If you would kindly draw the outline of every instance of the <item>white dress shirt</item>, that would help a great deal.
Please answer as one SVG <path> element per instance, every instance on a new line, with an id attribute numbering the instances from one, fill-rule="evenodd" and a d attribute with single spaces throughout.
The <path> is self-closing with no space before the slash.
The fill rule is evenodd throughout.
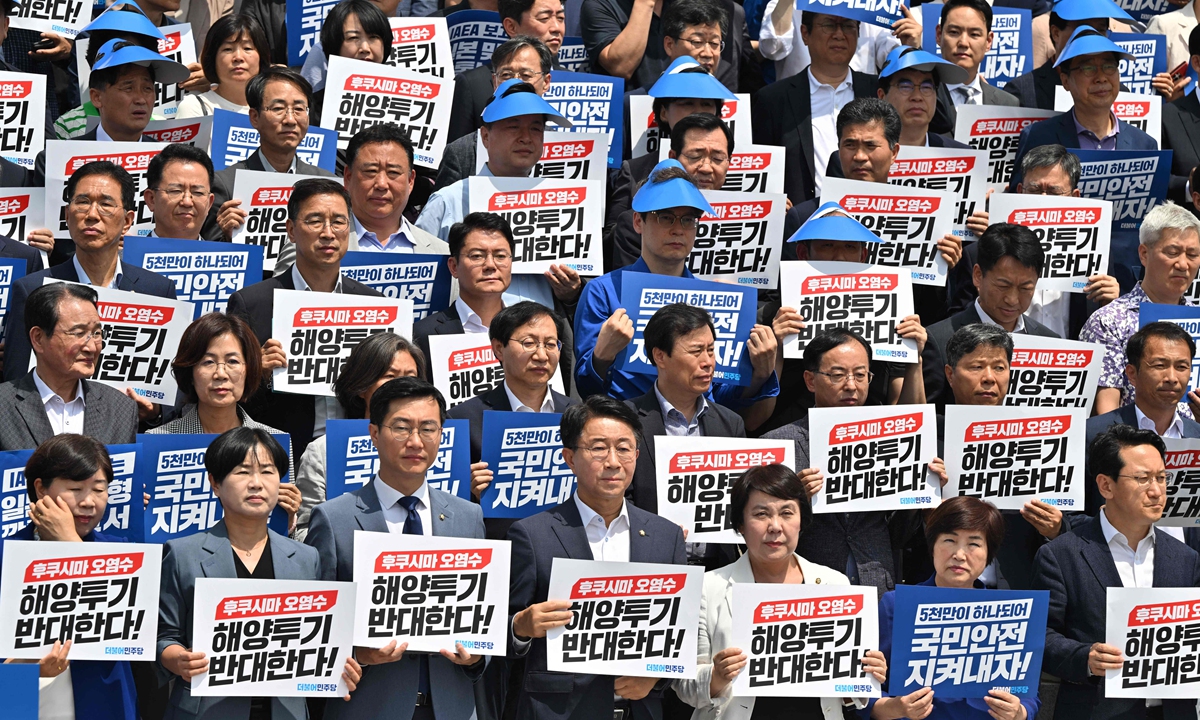
<path id="1" fill-rule="evenodd" d="M 274 167 L 261 152 L 261 150 L 255 151 L 259 155 L 259 159 L 266 172 L 278 172 Z M 298 156 L 294 155 L 290 168 L 283 174 L 295 174 L 297 171 L 297 162 Z"/>
<path id="2" fill-rule="evenodd" d="M 314 438 L 325 435 L 327 421 L 331 419 L 339 419 L 343 417 L 342 407 L 335 397 L 314 397 Z M 291 272 L 294 286 L 297 291 L 313 291 L 301 274 L 296 263 L 292 265 Z M 343 292 L 343 277 L 340 273 L 332 293 L 340 294 Z"/>
<path id="3" fill-rule="evenodd" d="M 55 678 L 39 678 L 38 715 L 39 720 L 75 720 L 73 685 L 70 666 L 66 669 Z"/>
<path id="4" fill-rule="evenodd" d="M 97 141 L 110 142 L 114 142 L 110 135 L 106 132 L 101 123 L 97 125 L 96 129 L 97 135 Z"/>
<path id="5" fill-rule="evenodd" d="M 33 378 L 46 411 L 47 417 L 55 435 L 66 433 L 83 434 L 85 406 L 82 381 L 78 380 L 73 401 L 67 402 L 44 383 L 35 367 Z"/>
<path id="6" fill-rule="evenodd" d="M 708 411 L 708 403 L 702 394 L 698 399 L 698 408 L 689 422 L 683 413 L 671 404 L 660 392 L 656 381 L 654 385 L 654 391 L 658 401 L 663 418 L 666 434 L 670 436 L 704 436 L 703 430 L 700 424 L 701 417 Z"/>
<path id="7" fill-rule="evenodd" d="M 630 525 L 626 502 L 623 499 L 620 513 L 607 527 L 603 518 L 588 506 L 575 493 L 574 501 L 579 511 L 594 560 L 610 562 L 630 562 Z"/>
<path id="8" fill-rule="evenodd" d="M 788 0 L 770 0 L 764 9 L 762 24 L 758 40 L 761 54 L 767 59 L 775 62 L 776 76 L 779 80 L 795 75 L 810 64 L 811 58 L 807 48 L 802 39 L 800 30 L 802 11 L 794 8 L 791 26 L 787 32 L 777 35 L 771 16 L 778 2 Z M 862 22 L 859 26 L 858 41 L 855 53 L 850 62 L 851 70 L 876 76 L 884 66 L 889 53 L 901 44 L 890 29 Z"/>
<path id="9" fill-rule="evenodd" d="M 1070 306 L 1070 294 L 1057 290 L 1038 288 L 1034 293 L 1030 306 L 1026 313 L 1030 318 L 1040 323 L 1063 338 L 1068 337 L 1068 330 Z"/>
<path id="10" fill-rule="evenodd" d="M 397 534 L 403 534 L 404 526 L 409 514 L 399 502 L 404 495 L 385 483 L 377 474 L 373 480 L 375 490 L 379 499 L 381 508 L 390 533 Z M 429 502 L 428 484 L 424 481 L 412 495 L 421 499 L 417 506 L 417 513 L 422 525 L 422 535 L 427 536 L 432 535 L 432 517 Z"/>
<path id="11" fill-rule="evenodd" d="M 89 278 L 79 261 L 77 255 L 72 255 L 72 262 L 80 283 L 95 286 L 99 286 Z M 123 276 L 123 267 L 118 256 L 113 277 L 109 284 L 105 286 L 109 289 L 119 289 L 119 283 Z"/>
<path id="12" fill-rule="evenodd" d="M 817 195 L 819 196 L 830 156 L 838 147 L 836 120 L 841 109 L 855 98 L 851 72 L 847 71 L 845 78 L 837 87 L 821 83 L 809 72 L 810 104 L 813 129 L 815 185 Z"/>
<path id="13" fill-rule="evenodd" d="M 463 326 L 464 332 L 468 334 L 477 333 L 487 333 L 489 329 L 482 322 L 480 316 L 467 305 L 460 297 L 455 300 L 455 307 Z"/>
<path id="14" fill-rule="evenodd" d="M 947 84 L 946 86 L 955 107 L 961 106 L 965 104 L 976 105 L 983 105 L 983 95 L 981 79 L 979 74 L 977 73 L 973 81 L 967 84 Z"/>
<path id="15" fill-rule="evenodd" d="M 1107 520 L 1105 508 L 1101 508 L 1099 515 L 1103 534 L 1111 553 L 1123 586 L 1127 588 L 1153 588 L 1155 537 L 1153 528 L 1139 543 L 1136 550 L 1130 546 L 1126 537 L 1121 533 Z"/>
<path id="16" fill-rule="evenodd" d="M 357 245 L 356 250 L 363 251 L 407 253 L 411 254 L 415 252 L 414 232 L 407 219 L 402 216 L 398 230 L 387 238 L 385 242 L 380 242 L 376 234 L 365 229 L 356 217 L 352 215 Z"/>
<path id="17" fill-rule="evenodd" d="M 554 412 L 554 403 L 551 390 L 549 386 L 546 387 L 545 397 L 540 409 L 536 410 L 524 404 L 511 390 L 505 379 L 503 386 L 513 412 L 540 413 L 550 413 Z"/>
<path id="18" fill-rule="evenodd" d="M 974 302 L 975 309 L 983 324 L 991 325 L 1000 327 L 999 323 L 995 322 L 982 308 L 977 298 Z M 1023 333 L 1026 331 L 1024 319 L 1023 315 L 1018 317 L 1013 333 Z"/>

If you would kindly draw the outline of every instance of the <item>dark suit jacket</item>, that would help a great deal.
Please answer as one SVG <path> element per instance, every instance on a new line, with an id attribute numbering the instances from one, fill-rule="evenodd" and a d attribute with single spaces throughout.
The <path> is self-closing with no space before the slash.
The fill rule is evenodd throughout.
<path id="1" fill-rule="evenodd" d="M 55 435 L 48 418 L 31 371 L 14 380 L 0 385 L 0 450 L 9 451 L 35 448 Z M 82 384 L 85 408 L 83 434 L 94 437 L 105 444 L 126 444 L 134 442 L 138 426 L 137 404 L 121 391 L 86 379 Z"/>
<path id="2" fill-rule="evenodd" d="M 268 376 L 254 395 L 245 402 L 245 408 L 252 417 L 262 423 L 286 432 L 290 435 L 294 461 L 298 464 L 304 450 L 313 439 L 316 398 L 312 396 L 272 392 Z M 227 312 L 238 315 L 248 322 L 259 341 L 265 343 L 272 335 L 273 298 L 275 289 L 296 290 L 290 267 L 276 276 L 237 291 L 229 298 Z M 353 279 L 342 277 L 343 294 L 382 297 L 381 293 Z"/>
<path id="3" fill-rule="evenodd" d="M 1138 428 L 1135 404 L 1120 406 L 1117 410 L 1088 418 L 1086 425 L 1086 437 L 1085 448 L 1090 448 L 1096 437 L 1114 425 L 1123 424 Z M 1090 451 L 1085 472 L 1085 502 L 1084 513 L 1088 516 L 1095 516 L 1105 501 L 1101 495 L 1095 482 L 1096 473 L 1090 462 Z M 1200 438 L 1200 423 L 1185 417 L 1181 417 L 1183 427 L 1182 434 L 1184 438 Z M 1083 519 L 1076 515 L 1075 522 L 1079 522 Z"/>
<path id="4" fill-rule="evenodd" d="M 768 85 L 753 97 L 752 105 L 753 139 L 756 144 L 778 145 L 785 147 L 785 192 L 795 205 L 816 197 L 811 101 L 808 69 L 793 76 Z M 877 80 L 875 76 L 852 71 L 852 80 L 855 98 L 876 97 Z"/>
<path id="5" fill-rule="evenodd" d="M 1162 127 L 1163 149 L 1172 149 L 1172 170 L 1168 192 L 1168 197 L 1184 207 L 1192 208 L 1191 199 L 1185 190 L 1192 169 L 1200 164 L 1200 101 L 1190 89 L 1183 97 L 1171 103 L 1165 104 L 1162 109 Z"/>
<path id="6" fill-rule="evenodd" d="M 494 92 L 491 62 L 479 66 L 455 76 L 453 102 L 451 108 L 447 139 L 448 143 L 470 134 L 481 126 L 481 113 Z"/>
<path id="7" fill-rule="evenodd" d="M 937 93 L 937 103 L 934 116 L 930 124 L 930 132 L 935 133 L 948 133 L 952 135 L 956 131 L 957 117 L 956 107 L 951 96 L 948 87 L 943 83 L 939 83 Z M 985 82 L 981 82 L 983 105 L 1016 106 L 1020 104 L 1018 99 L 1010 94 Z"/>
<path id="8" fill-rule="evenodd" d="M 1097 516 L 1039 549 L 1035 559 L 1033 589 L 1050 592 L 1043 671 L 1062 679 L 1054 713 L 1055 720 L 1140 720 L 1146 718 L 1145 700 L 1139 699 L 1105 698 L 1103 680 L 1089 673 L 1087 659 L 1091 644 L 1106 640 L 1106 588 L 1123 586 Z M 1155 529 L 1154 587 L 1195 587 L 1200 585 L 1200 555 L 1160 529 Z M 1163 700 L 1164 720 L 1194 720 L 1197 708 L 1195 700 Z"/>
<path id="9" fill-rule="evenodd" d="M 1022 158 L 1032 148 L 1044 145 L 1060 144 L 1069 149 L 1079 149 L 1079 143 L 1072 112 L 1068 111 L 1056 116 L 1034 123 L 1022 131 L 1014 164 L 1013 174 L 1007 191 L 1013 193 L 1022 176 L 1021 167 Z M 1116 150 L 1158 150 L 1158 144 L 1150 135 L 1119 119 Z"/>
<path id="10" fill-rule="evenodd" d="M 0 158 L 0 187 L 33 187 L 34 172 L 27 168 L 21 166 L 6 159 Z"/>
<path id="11" fill-rule="evenodd" d="M 554 557 L 592 560 L 593 556 L 574 497 L 559 506 L 518 521 L 510 530 L 512 561 L 509 626 L 511 635 L 512 616 L 534 604 L 546 601 Z M 573 673 L 548 672 L 545 638 L 534 638 L 526 649 L 526 668 L 515 716 L 527 720 L 609 720 L 613 717 L 614 677 Z M 687 562 L 682 531 L 677 525 L 628 503 L 630 561 L 683 565 Z M 660 681 L 646 698 L 632 702 L 634 720 L 662 720 L 661 693 L 667 683 Z M 522 655 L 513 644 L 510 636 L 511 653 Z"/>
<path id="12" fill-rule="evenodd" d="M 44 269 L 41 253 L 36 249 L 18 240 L 6 237 L 0 235 L 0 257 L 22 259 L 26 260 L 25 275 L 31 275 Z"/>
<path id="13" fill-rule="evenodd" d="M 69 260 L 19 279 L 13 284 L 11 302 L 5 321 L 4 381 L 11 381 L 25 375 L 29 368 L 31 349 L 28 333 L 24 320 L 25 303 L 28 295 L 43 284 L 44 278 L 48 277 L 71 282 L 80 282 L 73 261 Z M 126 263 L 122 263 L 122 275 L 118 286 L 119 290 L 172 299 L 176 299 L 176 287 L 173 281 L 154 272 Z"/>
<path id="14" fill-rule="evenodd" d="M 257 150 L 244 160 L 215 173 L 212 189 L 214 201 L 201 232 L 201 239 L 213 241 L 227 241 L 216 220 L 221 205 L 231 199 L 236 170 L 243 169 L 258 171 L 267 171 L 260 158 Z M 317 166 L 310 165 L 297 157 L 296 174 L 309 176 L 334 177 L 333 173 Z M 270 268 L 264 268 L 268 273 Z"/>
<path id="15" fill-rule="evenodd" d="M 434 191 L 448 186 L 458 181 L 476 174 L 477 154 L 477 143 L 478 135 L 475 129 L 447 144 L 443 154 L 443 161 L 438 170 L 434 185 Z"/>
<path id="16" fill-rule="evenodd" d="M 1054 100 L 1055 88 L 1061 84 L 1058 71 L 1053 67 L 1053 60 L 1049 60 L 1041 66 L 1028 73 L 1015 78 L 1005 85 L 1004 91 L 1017 99 L 1021 107 L 1054 110 Z"/>

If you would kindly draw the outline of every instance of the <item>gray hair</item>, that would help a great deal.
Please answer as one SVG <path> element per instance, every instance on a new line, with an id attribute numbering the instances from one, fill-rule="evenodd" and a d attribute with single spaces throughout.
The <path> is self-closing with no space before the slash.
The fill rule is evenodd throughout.
<path id="1" fill-rule="evenodd" d="M 965 357 L 981 347 L 990 347 L 1002 349 L 1005 353 L 1007 360 L 1011 363 L 1014 347 L 1013 341 L 1009 333 L 999 326 L 980 323 L 962 326 L 953 334 L 947 343 L 946 350 L 946 364 L 953 368 L 957 368 L 958 363 Z"/>
<path id="2" fill-rule="evenodd" d="M 1081 162 L 1075 154 L 1069 151 L 1062 144 L 1049 144 L 1035 147 L 1028 151 L 1022 160 L 1021 167 L 1023 177 L 1027 177 L 1031 171 L 1046 168 L 1060 167 L 1068 175 L 1072 191 L 1077 188 L 1081 174 Z"/>
<path id="3" fill-rule="evenodd" d="M 1191 211 L 1168 200 L 1164 203 L 1156 206 L 1146 215 L 1139 229 L 1139 236 L 1140 246 L 1152 247 L 1157 244 L 1165 232 L 1171 231 L 1182 235 L 1191 232 L 1196 234 L 1200 239 L 1200 221 Z"/>

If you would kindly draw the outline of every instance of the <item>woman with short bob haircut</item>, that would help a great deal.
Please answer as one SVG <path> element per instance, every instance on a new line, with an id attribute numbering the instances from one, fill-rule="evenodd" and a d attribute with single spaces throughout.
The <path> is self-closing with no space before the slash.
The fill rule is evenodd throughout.
<path id="1" fill-rule="evenodd" d="M 265 31 L 254 16 L 237 13 L 223 16 L 214 22 L 206 35 L 200 59 L 205 77 L 213 87 L 207 92 L 199 94 L 189 94 L 180 102 L 176 117 L 183 118 L 213 115 L 216 108 L 243 114 L 250 113 L 245 91 L 249 80 L 270 65 L 271 51 Z"/>
<path id="2" fill-rule="evenodd" d="M 281 469 L 288 461 L 287 453 L 267 430 L 242 426 L 226 432 L 213 441 L 204 457 L 209 482 L 223 509 L 224 518 L 207 531 L 168 541 L 163 552 L 157 661 L 176 677 L 166 717 L 200 720 L 307 720 L 305 697 L 191 697 L 190 679 L 208 670 L 208 657 L 191 650 L 195 584 L 196 577 L 268 580 L 320 580 L 320 559 L 316 550 L 269 530 L 268 521 L 278 499 Z M 361 676 L 360 666 L 348 654 L 342 676 L 352 692 Z"/>
<path id="3" fill-rule="evenodd" d="M 730 565 L 705 573 L 701 603 L 698 643 L 698 672 L 696 678 L 675 680 L 673 686 L 681 699 L 696 708 L 692 720 L 779 720 L 795 718 L 842 719 L 843 698 L 733 697 L 733 681 L 748 661 L 744 650 L 732 646 L 732 622 L 730 610 L 734 583 L 772 583 L 850 585 L 848 578 L 836 570 L 810 562 L 795 553 L 800 534 L 811 523 L 812 513 L 804 483 L 790 468 L 777 464 L 750 468 L 735 482 L 731 490 L 730 517 L 736 531 L 742 535 L 747 552 Z M 887 676 L 884 653 L 871 649 L 862 660 L 864 676 L 869 672 L 881 681 Z M 855 700 L 857 707 L 865 707 L 865 700 Z"/>

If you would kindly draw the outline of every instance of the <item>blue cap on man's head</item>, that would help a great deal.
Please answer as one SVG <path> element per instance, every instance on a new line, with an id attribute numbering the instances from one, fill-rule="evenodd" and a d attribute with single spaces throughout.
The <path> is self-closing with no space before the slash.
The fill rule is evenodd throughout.
<path id="1" fill-rule="evenodd" d="M 931 53 L 921 50 L 902 46 L 889 53 L 885 66 L 880 73 L 880 77 L 887 77 L 904 70 L 914 70 L 922 72 L 936 72 L 939 82 L 951 84 L 960 84 L 965 82 L 968 74 L 966 70 Z"/>
<path id="2" fill-rule="evenodd" d="M 190 75 L 188 68 L 180 63 L 170 60 L 155 52 L 130 41 L 121 39 L 113 39 L 104 44 L 96 53 L 96 59 L 92 68 L 93 72 L 130 64 L 149 68 L 153 71 L 155 81 L 164 84 L 175 84 L 184 82 Z"/>
<path id="3" fill-rule="evenodd" d="M 683 167 L 677 160 L 667 159 L 657 164 L 649 174 L 648 179 L 634 196 L 631 207 L 636 212 L 643 213 L 679 207 L 692 207 L 710 214 L 716 213 L 695 184 L 682 177 L 677 177 L 661 182 L 655 182 L 656 177 L 664 170 L 674 168 L 682 171 Z"/>
<path id="4" fill-rule="evenodd" d="M 1098 19 L 1115 19 L 1132 24 L 1137 22 L 1132 16 L 1112 0 L 1059 0 L 1052 5 L 1052 12 L 1064 20 L 1070 22 L 1074 22 Z"/>
<path id="5" fill-rule="evenodd" d="M 876 243 L 882 242 L 880 238 L 848 214 L 837 202 L 827 202 L 820 206 L 806 222 L 786 242 L 821 241 L 830 241 Z"/>
<path id="6" fill-rule="evenodd" d="M 689 56 L 681 56 L 673 62 L 648 91 L 648 95 L 655 98 L 689 98 L 733 101 L 737 98 L 719 81 L 705 70 L 696 60 Z"/>
<path id="7" fill-rule="evenodd" d="M 165 39 L 164 35 L 148 18 L 134 0 L 127 0 L 123 2 L 118 1 L 108 8 L 82 30 L 78 33 L 77 38 L 87 37 L 92 31 L 107 31 L 146 36 L 160 41 Z"/>
<path id="8" fill-rule="evenodd" d="M 1058 68 L 1064 63 L 1075 58 L 1085 56 L 1112 53 L 1119 59 L 1133 60 L 1133 56 L 1124 50 L 1104 35 L 1087 26 L 1081 26 L 1074 31 L 1063 51 L 1056 60 L 1054 67 Z"/>
<path id="9" fill-rule="evenodd" d="M 484 123 L 490 123 L 514 117 L 526 115 L 543 115 L 546 120 L 565 127 L 572 127 L 572 122 L 560 113 L 540 96 L 529 83 L 514 78 L 505 81 L 496 89 L 484 109 L 481 116 Z"/>

